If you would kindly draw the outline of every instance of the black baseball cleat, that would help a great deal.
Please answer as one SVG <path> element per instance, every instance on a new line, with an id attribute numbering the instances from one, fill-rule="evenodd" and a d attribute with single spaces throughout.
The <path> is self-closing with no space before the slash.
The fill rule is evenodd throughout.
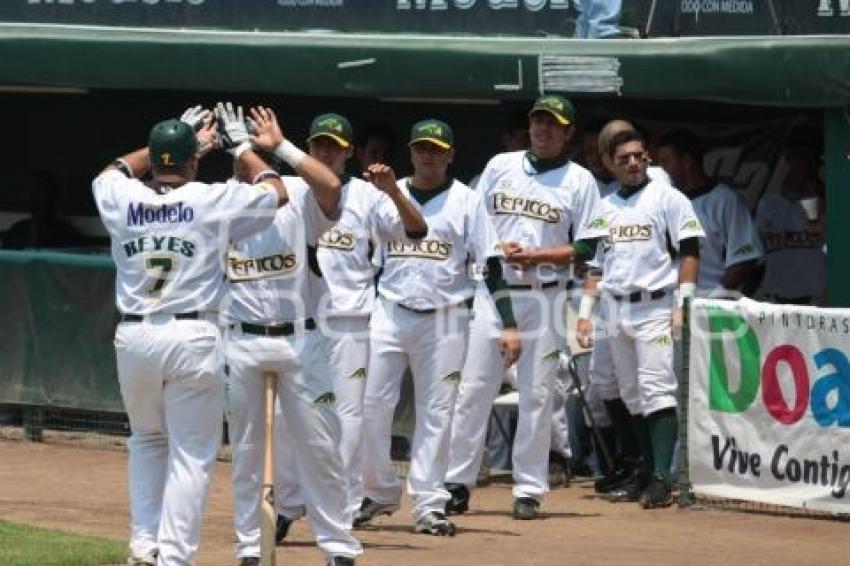
<path id="1" fill-rule="evenodd" d="M 470 493 L 468 489 L 464 484 L 452 483 L 446 483 L 445 486 L 450 495 L 450 500 L 446 503 L 445 510 L 446 515 L 459 515 L 467 512 L 469 508 Z"/>
<path id="2" fill-rule="evenodd" d="M 350 557 L 340 556 L 335 556 L 327 562 L 327 566 L 355 566 L 355 559 Z"/>
<path id="3" fill-rule="evenodd" d="M 525 497 L 515 498 L 513 505 L 512 514 L 513 519 L 520 520 L 529 520 L 537 518 L 539 515 L 539 510 L 540 504 L 536 499 Z"/>
<path id="4" fill-rule="evenodd" d="M 417 520 L 414 530 L 415 533 L 432 535 L 437 536 L 455 536 L 456 532 L 456 528 L 454 524 L 446 518 L 445 514 L 438 512 L 430 512 Z"/>
<path id="5" fill-rule="evenodd" d="M 648 485 L 640 495 L 638 502 L 643 509 L 665 508 L 670 506 L 673 502 L 672 487 L 670 483 L 657 474 L 654 474 Z"/>
<path id="6" fill-rule="evenodd" d="M 294 520 L 286 517 L 278 513 L 276 522 L 275 539 L 276 544 L 281 544 L 286 537 L 291 526 L 294 522 Z"/>
<path id="7" fill-rule="evenodd" d="M 634 471 L 628 479 L 617 488 L 609 492 L 606 497 L 610 502 L 637 502 L 648 484 L 645 473 L 637 471 Z"/>
<path id="8" fill-rule="evenodd" d="M 238 566 L 259 566 L 261 560 L 257 557 L 243 557 L 238 560 Z"/>
<path id="9" fill-rule="evenodd" d="M 609 493 L 622 487 L 625 482 L 629 479 L 633 471 L 629 468 L 625 467 L 620 467 L 608 473 L 594 482 L 594 489 L 596 493 L 603 494 Z"/>
<path id="10" fill-rule="evenodd" d="M 398 510 L 398 505 L 381 503 L 374 501 L 367 497 L 365 497 L 362 502 L 359 510 L 355 515 L 353 522 L 353 527 L 359 527 L 369 522 L 375 517 L 381 515 L 391 515 Z"/>

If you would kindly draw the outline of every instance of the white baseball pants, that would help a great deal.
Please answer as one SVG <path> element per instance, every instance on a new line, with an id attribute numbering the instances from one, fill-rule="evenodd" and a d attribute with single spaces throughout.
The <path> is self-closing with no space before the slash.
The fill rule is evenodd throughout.
<path id="1" fill-rule="evenodd" d="M 340 432 L 324 342 L 316 331 L 300 332 L 288 337 L 268 337 L 242 333 L 238 324 L 226 330 L 225 351 L 229 368 L 226 391 L 231 443 L 233 450 L 233 484 L 235 504 L 236 557 L 260 556 L 260 513 L 263 460 L 263 372 L 272 371 L 278 374 L 277 395 L 280 412 L 276 416 L 276 472 L 295 468 L 299 492 L 306 507 L 308 519 L 320 550 L 329 558 L 333 556 L 355 557 L 362 552 L 361 545 L 351 534 L 348 526 L 350 522 L 346 508 L 345 476 L 338 450 Z M 280 489 L 279 499 L 285 499 L 285 489 Z"/>
<path id="2" fill-rule="evenodd" d="M 390 447 L 393 412 L 399 398 L 402 374 L 409 364 L 413 377 L 416 414 L 407 487 L 413 501 L 413 515 L 416 520 L 430 512 L 443 512 L 449 495 L 444 486 L 448 462 L 449 440 L 453 410 L 465 354 L 470 312 L 465 306 L 450 307 L 431 314 L 411 312 L 380 298 L 371 320 L 370 358 L 365 397 L 365 429 L 366 433 L 364 479 L 364 494 L 376 502 L 398 505 L 401 495 L 401 485 L 390 458 Z"/>
<path id="3" fill-rule="evenodd" d="M 671 292 L 659 299 L 636 302 L 618 301 L 603 293 L 601 303 L 615 375 L 607 378 L 603 375 L 593 374 L 601 396 L 605 399 L 621 398 L 632 415 L 648 415 L 663 409 L 677 406 L 677 382 L 673 365 L 673 342 L 671 330 L 671 316 L 674 298 Z"/>
<path id="4" fill-rule="evenodd" d="M 148 557 L 159 552 L 158 564 L 165 566 L 192 564 L 197 551 L 204 508 L 220 441 L 224 403 L 221 373 L 220 332 L 214 323 L 202 320 L 174 320 L 171 315 L 151 315 L 143 322 L 125 322 L 118 325 L 115 340 L 118 374 L 123 401 L 129 417 L 131 436 L 128 443 L 131 528 L 129 551 L 133 557 Z"/>

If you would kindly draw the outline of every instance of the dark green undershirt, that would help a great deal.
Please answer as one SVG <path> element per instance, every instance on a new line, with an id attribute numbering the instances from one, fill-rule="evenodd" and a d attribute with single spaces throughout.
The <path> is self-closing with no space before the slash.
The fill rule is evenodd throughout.
<path id="1" fill-rule="evenodd" d="M 693 191 L 689 192 L 682 192 L 691 200 L 693 200 L 709 193 L 716 187 L 716 183 L 710 182 L 708 184 Z"/>
<path id="2" fill-rule="evenodd" d="M 576 241 L 572 244 L 575 254 L 575 260 L 578 262 L 587 262 L 595 256 L 599 238 L 589 238 Z"/>
<path id="3" fill-rule="evenodd" d="M 625 199 L 629 198 L 641 190 L 649 184 L 650 180 L 651 179 L 647 178 L 641 183 L 637 185 L 631 186 L 623 185 L 618 189 L 617 194 L 620 198 Z"/>
<path id="4" fill-rule="evenodd" d="M 512 304 L 509 293 L 509 288 L 503 277 L 501 259 L 494 257 L 487 258 L 486 266 L 485 283 L 491 295 L 494 299 L 495 304 L 504 328 L 515 328 L 517 327 L 512 308 Z"/>
<path id="5" fill-rule="evenodd" d="M 534 170 L 534 174 L 540 174 L 562 167 L 567 164 L 570 160 L 568 156 L 562 155 L 552 158 L 539 158 L 530 150 L 525 153 L 525 158 Z"/>
<path id="6" fill-rule="evenodd" d="M 421 205 L 424 205 L 437 196 L 449 189 L 453 183 L 453 178 L 448 178 L 443 184 L 433 189 L 426 190 L 417 188 L 408 180 L 406 184 L 411 196 Z"/>

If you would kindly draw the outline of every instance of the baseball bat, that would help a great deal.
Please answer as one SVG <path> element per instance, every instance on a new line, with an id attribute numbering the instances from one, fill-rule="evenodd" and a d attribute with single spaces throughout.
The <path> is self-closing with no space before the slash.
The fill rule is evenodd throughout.
<path id="1" fill-rule="evenodd" d="M 590 425 L 594 440 L 610 470 L 614 468 L 614 462 L 606 444 L 599 431 L 588 402 L 585 396 L 574 357 L 570 355 L 567 370 L 571 377 L 576 390 L 586 418 Z M 578 355 L 590 355 L 589 353 Z"/>
<path id="2" fill-rule="evenodd" d="M 261 551 L 260 562 L 261 566 L 275 566 L 275 532 L 277 512 L 275 508 L 274 493 L 274 451 L 273 447 L 274 433 L 274 404 L 277 380 L 277 373 L 268 371 L 263 373 L 264 389 L 264 458 L 263 477 L 261 493 Z"/>

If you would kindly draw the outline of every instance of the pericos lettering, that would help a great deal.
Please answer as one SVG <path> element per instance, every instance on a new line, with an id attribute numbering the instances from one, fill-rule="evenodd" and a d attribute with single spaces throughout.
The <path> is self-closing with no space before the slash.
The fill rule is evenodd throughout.
<path id="1" fill-rule="evenodd" d="M 550 204 L 544 201 L 519 197 L 515 197 L 503 192 L 496 192 L 493 196 L 493 201 L 494 213 L 497 215 L 517 215 L 544 221 L 548 223 L 557 223 L 561 221 L 561 210 Z"/>

